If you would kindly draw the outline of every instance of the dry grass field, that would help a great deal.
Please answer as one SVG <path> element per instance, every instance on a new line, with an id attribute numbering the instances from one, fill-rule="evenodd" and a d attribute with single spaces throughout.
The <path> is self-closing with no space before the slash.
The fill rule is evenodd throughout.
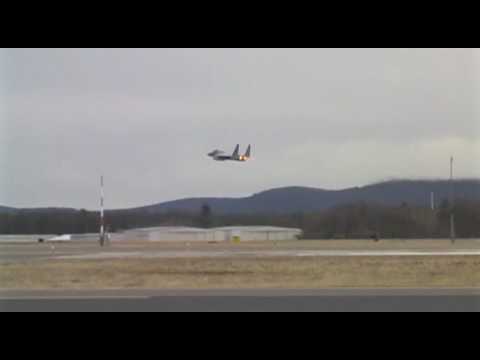
<path id="1" fill-rule="evenodd" d="M 415 256 L 393 257 L 344 257 L 232 258 L 208 259 L 210 258 L 94 260 L 54 260 L 26 263 L 0 264 L 0 289 L 85 289 L 132 288 L 171 289 L 188 288 L 192 289 L 211 288 L 297 288 L 418 287 L 480 287 L 480 256 L 474 256 Z"/>

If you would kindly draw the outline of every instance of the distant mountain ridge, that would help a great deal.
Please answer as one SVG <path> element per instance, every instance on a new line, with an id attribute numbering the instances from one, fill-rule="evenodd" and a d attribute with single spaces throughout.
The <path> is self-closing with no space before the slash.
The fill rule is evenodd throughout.
<path id="1" fill-rule="evenodd" d="M 133 209 L 135 211 L 145 211 L 149 213 L 160 213 L 170 211 L 198 211 L 203 204 L 208 204 L 214 212 L 221 214 L 250 213 L 285 213 L 318 211 L 349 203 L 362 201 L 391 206 L 400 205 L 404 202 L 413 205 L 422 205 L 429 206 L 431 194 L 433 191 L 437 207 L 443 199 L 449 199 L 450 189 L 450 181 L 438 180 L 394 180 L 364 186 L 340 190 L 328 190 L 299 186 L 278 188 L 265 191 L 243 198 L 190 198 L 171 201 Z M 455 199 L 463 199 L 480 200 L 480 180 L 455 180 L 454 185 Z"/>
<path id="2" fill-rule="evenodd" d="M 0 206 L 0 213 L 14 213 L 18 212 L 29 213 L 44 213 L 48 212 L 53 213 L 57 213 L 74 212 L 78 211 L 77 209 L 64 207 L 56 207 L 24 208 L 15 208 L 3 206 Z"/>
<path id="3" fill-rule="evenodd" d="M 443 199 L 449 199 L 450 189 L 450 182 L 445 180 L 393 180 L 360 187 L 338 190 L 329 190 L 307 187 L 296 186 L 279 188 L 263 191 L 248 197 L 240 198 L 215 198 L 211 197 L 193 198 L 188 198 L 165 202 L 152 205 L 128 209 L 111 210 L 109 211 L 121 212 L 126 211 L 138 213 L 159 214 L 172 211 L 191 212 L 198 212 L 203 204 L 208 204 L 215 214 L 244 214 L 275 213 L 280 214 L 300 212 L 309 212 L 323 210 L 344 204 L 360 202 L 368 202 L 391 206 L 400 206 L 403 202 L 413 205 L 420 205 L 429 206 L 431 193 L 435 194 L 435 202 L 437 207 Z M 456 199 L 480 200 L 480 179 L 454 181 L 454 190 Z M 69 208 L 54 208 L 16 209 L 0 206 L 0 213 L 19 211 L 30 212 L 70 212 L 76 210 Z"/>

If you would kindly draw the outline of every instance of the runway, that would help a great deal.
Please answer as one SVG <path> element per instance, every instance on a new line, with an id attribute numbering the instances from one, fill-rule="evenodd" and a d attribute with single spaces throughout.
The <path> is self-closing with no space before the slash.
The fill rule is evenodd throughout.
<path id="1" fill-rule="evenodd" d="M 321 250 L 309 250 L 305 251 L 289 250 L 282 251 L 268 250 L 244 251 L 177 251 L 147 252 L 103 252 L 92 254 L 58 256 L 57 259 L 70 260 L 103 260 L 108 259 L 147 258 L 161 258 L 165 259 L 172 258 L 220 258 L 249 257 L 356 257 L 397 256 L 480 256 L 480 250 L 472 250 L 432 251 L 385 251 L 381 250 L 377 251 Z"/>
<path id="2" fill-rule="evenodd" d="M 275 290 L 128 290 L 68 291 L 64 290 L 50 291 L 0 291 L 0 312 L 138 312 L 480 312 L 480 289 L 325 289 L 303 290 Z"/>
<path id="3" fill-rule="evenodd" d="M 108 247 L 102 248 L 95 242 L 79 241 L 70 243 L 54 244 L 0 244 L 0 263 L 10 263 L 43 261 L 48 260 L 90 260 L 148 258 L 168 259 L 173 258 L 228 258 L 285 257 L 350 257 L 373 256 L 447 256 L 451 255 L 462 256 L 480 256 L 480 240 L 464 240 L 452 245 L 447 241 L 432 241 L 426 240 L 414 241 L 387 241 L 377 244 L 370 241 L 362 241 L 301 241 L 282 243 L 266 243 L 218 244 L 159 243 L 117 242 Z"/>

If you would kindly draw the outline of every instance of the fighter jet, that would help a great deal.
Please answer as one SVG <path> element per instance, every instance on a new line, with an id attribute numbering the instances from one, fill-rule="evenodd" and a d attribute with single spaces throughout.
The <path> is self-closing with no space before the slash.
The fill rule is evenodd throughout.
<path id="1" fill-rule="evenodd" d="M 226 160 L 235 161 L 239 161 L 243 162 L 247 161 L 250 157 L 251 149 L 251 145 L 249 145 L 244 155 L 240 155 L 239 152 L 239 145 L 237 145 L 232 155 L 228 155 L 223 151 L 219 150 L 215 150 L 207 154 L 210 158 L 211 156 L 213 160 L 220 161 L 228 161 Z"/>

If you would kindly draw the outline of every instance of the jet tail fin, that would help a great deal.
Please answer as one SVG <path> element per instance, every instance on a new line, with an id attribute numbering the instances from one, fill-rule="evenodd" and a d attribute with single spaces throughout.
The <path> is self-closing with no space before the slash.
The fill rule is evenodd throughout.
<path id="1" fill-rule="evenodd" d="M 251 154 L 251 145 L 249 145 L 244 156 L 246 158 L 250 158 Z"/>
<path id="2" fill-rule="evenodd" d="M 239 144 L 237 144 L 234 151 L 232 155 L 233 158 L 238 158 L 239 154 Z"/>

